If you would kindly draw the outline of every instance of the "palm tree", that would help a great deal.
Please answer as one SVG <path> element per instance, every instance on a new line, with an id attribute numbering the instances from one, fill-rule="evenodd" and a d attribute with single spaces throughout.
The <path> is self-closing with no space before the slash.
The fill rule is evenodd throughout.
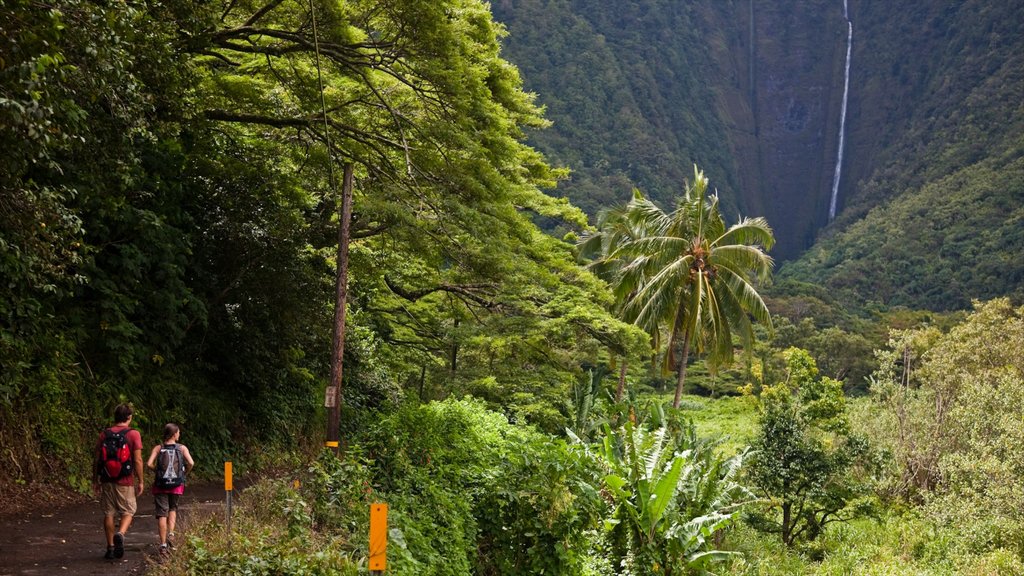
<path id="1" fill-rule="evenodd" d="M 644 217 L 646 205 L 651 203 L 635 188 L 632 201 L 626 205 L 603 211 L 598 218 L 597 231 L 585 237 L 579 244 L 579 256 L 588 261 L 587 268 L 609 284 L 614 297 L 613 312 L 627 322 L 636 322 L 624 308 L 635 295 L 643 280 L 641 258 L 626 259 L 619 257 L 620 249 L 625 245 L 643 238 L 656 231 L 649 220 Z M 621 402 L 628 363 L 626 352 L 622 351 L 619 376 L 615 397 L 615 403 Z M 647 325 L 641 325 L 651 336 L 657 348 L 658 326 L 657 322 Z"/>
<path id="2" fill-rule="evenodd" d="M 754 285 L 769 278 L 773 262 L 766 252 L 775 243 L 771 228 L 763 218 L 745 218 L 727 228 L 719 211 L 717 195 L 707 196 L 708 179 L 695 165 L 694 180 L 675 211 L 667 214 L 651 202 L 635 198 L 626 208 L 627 220 L 644 233 L 622 241 L 606 259 L 620 262 L 617 271 L 621 291 L 630 287 L 631 291 L 622 308 L 623 318 L 645 327 L 670 326 L 666 357 L 668 366 L 673 364 L 675 347 L 682 347 L 673 407 L 678 408 L 685 380 L 688 356 L 692 348 L 705 354 L 712 368 L 733 361 L 733 333 L 748 351 L 753 338 L 751 318 L 771 326 L 770 313 Z"/>

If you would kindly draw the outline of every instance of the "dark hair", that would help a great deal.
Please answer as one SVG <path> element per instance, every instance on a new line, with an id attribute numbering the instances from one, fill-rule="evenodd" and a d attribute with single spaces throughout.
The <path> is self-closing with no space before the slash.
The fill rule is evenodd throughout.
<path id="1" fill-rule="evenodd" d="M 131 405 L 126 403 L 124 403 L 117 406 L 114 411 L 114 420 L 115 424 L 127 422 L 133 413 L 133 409 Z"/>
<path id="2" fill-rule="evenodd" d="M 179 432 L 179 426 L 174 423 L 168 423 L 164 426 L 163 433 L 163 440 L 166 441 L 171 439 L 175 434 Z"/>

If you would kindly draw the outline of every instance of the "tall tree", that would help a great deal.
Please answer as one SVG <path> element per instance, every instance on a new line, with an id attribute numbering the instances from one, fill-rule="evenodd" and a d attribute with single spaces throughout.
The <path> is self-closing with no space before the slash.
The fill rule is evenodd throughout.
<path id="1" fill-rule="evenodd" d="M 559 347 L 587 347 L 595 339 L 625 349 L 638 340 L 628 327 L 613 325 L 597 307 L 599 286 L 572 265 L 568 246 L 538 233 L 531 216 L 559 217 L 577 227 L 586 221 L 580 211 L 539 191 L 562 175 L 523 142 L 523 127 L 546 125 L 531 95 L 523 91 L 517 70 L 499 57 L 499 40 L 505 31 L 492 21 L 487 5 L 476 0 L 404 0 L 400 2 L 313 0 L 313 13 L 305 3 L 231 4 L 211 22 L 196 28 L 188 47 L 201 74 L 202 120 L 216 122 L 216 128 L 243 140 L 260 139 L 279 142 L 311 190 L 325 190 L 330 155 L 354 166 L 352 298 L 363 313 L 348 318 L 369 323 L 385 344 L 402 350 L 394 355 L 426 380 L 429 366 L 446 353 L 449 379 L 491 376 L 463 369 L 466 358 L 495 366 L 493 350 L 508 349 L 516 364 L 498 362 L 496 370 L 513 365 L 569 365 Z M 317 85 L 318 73 L 324 77 L 323 103 Z M 523 336 L 500 343 L 502 332 Z M 314 13 L 320 34 L 313 35 Z"/>
<path id="2" fill-rule="evenodd" d="M 588 268 L 600 278 L 609 283 L 614 299 L 612 311 L 627 322 L 635 322 L 636 318 L 626 308 L 626 304 L 636 296 L 637 289 L 643 282 L 643 266 L 636 266 L 638 262 L 624 257 L 619 250 L 626 244 L 640 239 L 656 232 L 651 226 L 652 222 L 639 216 L 644 213 L 643 205 L 650 202 L 635 188 L 632 202 L 626 205 L 605 210 L 599 216 L 596 231 L 584 237 L 579 244 L 579 257 L 589 261 Z M 623 393 L 629 357 L 620 350 L 621 358 L 620 372 L 614 401 L 619 402 Z M 652 336 L 652 345 L 657 349 L 658 343 L 659 324 L 655 322 L 641 327 Z"/>
<path id="3" fill-rule="evenodd" d="M 689 354 L 692 348 L 706 355 L 713 368 L 733 359 L 733 335 L 737 334 L 748 351 L 753 339 L 752 318 L 771 326 L 770 314 L 755 285 L 769 279 L 773 260 L 767 253 L 775 241 L 771 229 L 763 218 L 743 218 L 737 224 L 727 227 L 719 210 L 717 195 L 707 195 L 708 179 L 695 165 L 693 179 L 676 209 L 668 214 L 653 203 L 640 197 L 634 199 L 627 208 L 628 216 L 645 234 L 624 242 L 605 259 L 628 262 L 619 266 L 618 289 L 635 291 L 623 305 L 623 316 L 641 326 L 666 326 L 669 334 L 666 349 L 666 364 L 672 366 L 676 347 L 682 347 L 673 406 L 678 408 L 685 380 Z"/>

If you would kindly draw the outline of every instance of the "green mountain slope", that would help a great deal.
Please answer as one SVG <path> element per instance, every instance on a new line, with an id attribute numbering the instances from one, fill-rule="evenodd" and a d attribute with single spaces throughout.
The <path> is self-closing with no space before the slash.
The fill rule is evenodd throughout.
<path id="1" fill-rule="evenodd" d="M 1016 292 L 1017 276 L 999 273 L 997 283 L 951 282 L 941 271 L 955 270 L 958 277 L 985 278 L 994 262 L 1015 262 L 1024 245 L 1015 231 L 1014 207 L 1022 205 L 1016 169 L 1024 123 L 1024 3 L 1020 1 L 919 2 L 911 6 L 868 0 L 847 2 L 853 37 L 845 147 L 836 221 L 829 223 L 828 213 L 838 145 L 847 34 L 842 2 L 835 0 L 706 0 L 684 3 L 661 0 L 609 3 L 584 0 L 496 0 L 491 9 L 509 30 L 504 53 L 521 68 L 527 86 L 545 106 L 554 127 L 533 135 L 534 143 L 557 163 L 570 166 L 575 174 L 559 190 L 590 213 L 624 200 L 634 184 L 664 205 L 672 202 L 691 163 L 701 164 L 721 194 L 727 215 L 767 216 L 779 239 L 773 255 L 784 262 L 797 259 L 820 238 L 823 243 L 782 273 L 845 290 L 862 303 L 871 300 L 934 309 L 961 307 L 972 298 Z M 914 235 L 911 224 L 943 233 L 924 244 L 959 247 L 932 251 L 926 267 L 917 257 L 898 262 L 878 237 L 879 228 L 894 236 Z M 877 270 L 891 263 L 900 270 L 882 290 L 877 282 L 844 280 L 844 270 Z M 906 210 L 916 205 L 924 211 L 915 219 L 907 219 Z M 977 235 L 979 230 L 999 232 L 1000 241 Z M 976 250 L 992 254 L 990 258 L 969 258 Z"/>
<path id="2" fill-rule="evenodd" d="M 937 310 L 969 308 L 971 299 L 988 299 L 1008 294 L 1018 301 L 1024 301 L 1024 257 L 1020 254 L 1024 243 L 1024 138 L 1021 146 L 1004 156 L 986 159 L 873 208 L 863 217 L 842 230 L 823 238 L 799 260 L 785 266 L 782 276 L 823 284 L 838 301 L 859 305 L 871 303 Z"/>
<path id="3" fill-rule="evenodd" d="M 725 192 L 723 199 L 730 212 L 735 213 L 735 170 L 724 125 L 717 115 L 701 112 L 714 106 L 713 88 L 704 81 L 712 65 L 699 31 L 700 14 L 696 6 L 662 0 L 611 4 L 590 0 L 530 0 L 519 2 L 500 0 L 492 5 L 496 18 L 505 23 L 511 33 L 504 43 L 504 54 L 519 66 L 528 89 L 537 92 L 554 127 L 533 134 L 532 141 L 556 163 L 573 168 L 573 179 L 559 187 L 566 196 L 592 214 L 603 207 L 628 200 L 632 186 L 638 186 L 654 198 L 669 203 L 680 192 L 696 161 Z"/>

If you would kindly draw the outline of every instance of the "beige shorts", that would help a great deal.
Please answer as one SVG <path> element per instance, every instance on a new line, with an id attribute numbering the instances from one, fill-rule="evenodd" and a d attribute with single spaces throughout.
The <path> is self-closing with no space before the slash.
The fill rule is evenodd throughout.
<path id="1" fill-rule="evenodd" d="M 106 516 L 116 516 L 117 514 L 134 516 L 137 509 L 136 496 L 134 486 L 129 486 L 119 485 L 112 482 L 101 484 L 100 500 L 103 511 Z"/>

